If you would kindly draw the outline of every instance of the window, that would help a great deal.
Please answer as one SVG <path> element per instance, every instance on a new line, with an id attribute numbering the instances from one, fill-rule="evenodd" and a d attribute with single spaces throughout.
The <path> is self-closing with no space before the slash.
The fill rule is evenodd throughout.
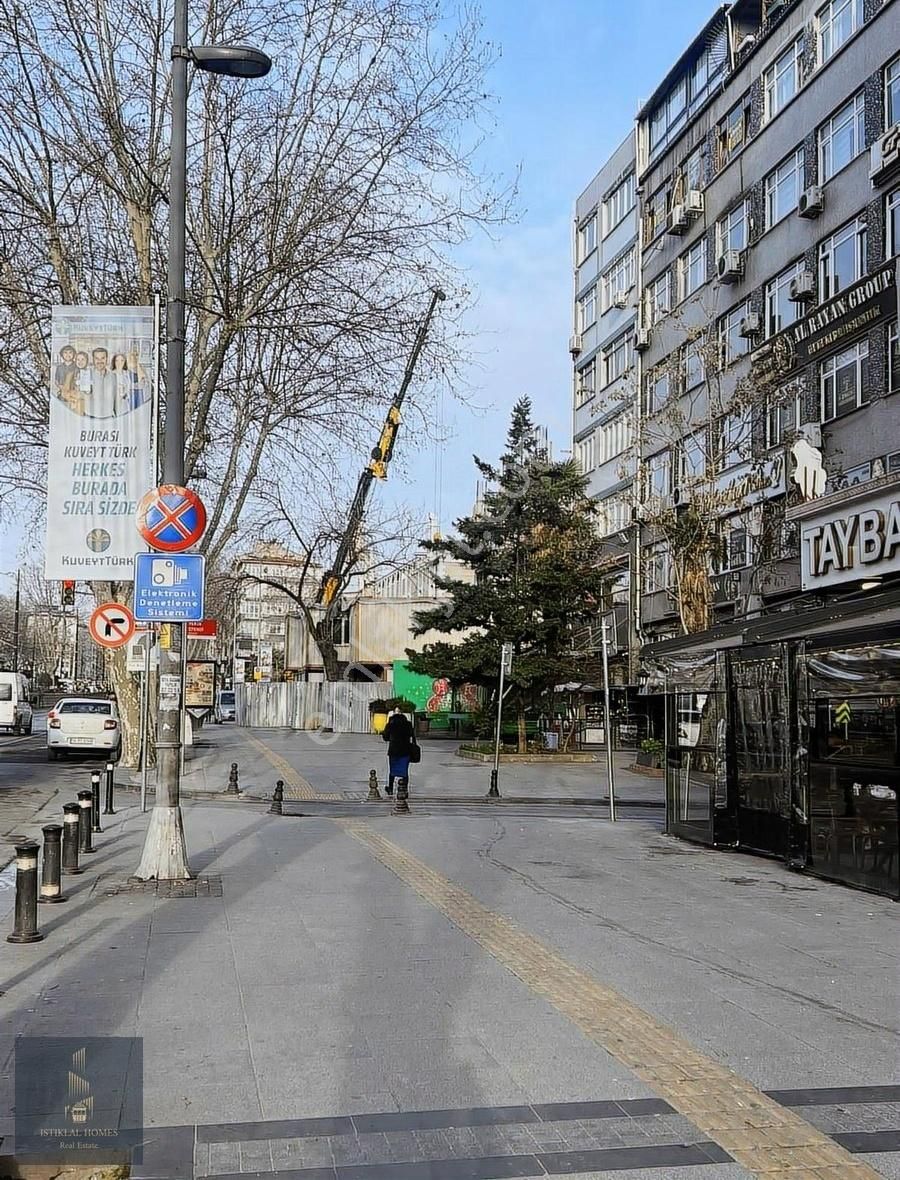
<path id="1" fill-rule="evenodd" d="M 705 365 L 703 351 L 703 342 L 700 338 L 686 345 L 684 353 L 684 390 L 688 391 L 702 384 L 705 380 Z"/>
<path id="2" fill-rule="evenodd" d="M 897 58 L 886 67 L 885 74 L 885 109 L 886 127 L 890 128 L 900 121 L 900 58 Z"/>
<path id="3" fill-rule="evenodd" d="M 633 247 L 618 259 L 612 265 L 602 276 L 602 310 L 604 314 L 614 303 L 617 295 L 625 294 L 633 287 L 635 280 L 635 253 Z"/>
<path id="4" fill-rule="evenodd" d="M 799 90 L 801 81 L 801 67 L 803 47 L 802 40 L 798 38 L 784 50 L 780 54 L 764 72 L 763 77 L 764 99 L 764 118 L 767 122 L 780 112 Z"/>
<path id="5" fill-rule="evenodd" d="M 863 340 L 848 348 L 825 359 L 820 366 L 821 416 L 823 421 L 831 420 L 852 412 L 868 400 L 867 386 L 868 342 Z"/>
<path id="6" fill-rule="evenodd" d="M 718 457 L 720 470 L 741 464 L 749 457 L 752 419 L 750 407 L 744 407 L 721 418 L 719 422 L 719 440 Z"/>
<path id="7" fill-rule="evenodd" d="M 593 434 L 576 443 L 576 458 L 580 469 L 583 474 L 588 474 L 595 468 L 595 437 Z"/>
<path id="8" fill-rule="evenodd" d="M 576 371 L 576 406 L 580 406 L 594 396 L 596 385 L 596 359 L 593 359 Z"/>
<path id="9" fill-rule="evenodd" d="M 650 456 L 647 461 L 646 468 L 646 488 L 648 498 L 664 498 L 669 496 L 671 492 L 671 452 L 667 449 Z"/>
<path id="10" fill-rule="evenodd" d="M 900 333 L 898 333 L 898 323 L 896 321 L 889 326 L 888 333 L 888 391 L 892 393 L 900 391 Z"/>
<path id="11" fill-rule="evenodd" d="M 886 257 L 890 257 L 900 252 L 900 188 L 888 195 L 886 199 Z"/>
<path id="12" fill-rule="evenodd" d="M 765 291 L 765 309 L 766 318 L 765 331 L 766 337 L 771 337 L 797 320 L 802 309 L 801 304 L 790 299 L 790 284 L 804 269 L 802 261 L 797 260 L 778 275 L 767 283 Z"/>
<path id="13" fill-rule="evenodd" d="M 624 413 L 602 425 L 597 432 L 599 440 L 597 458 L 597 464 L 604 464 L 627 450 L 633 444 L 633 436 L 632 417 L 630 413 Z"/>
<path id="14" fill-rule="evenodd" d="M 683 300 L 692 294 L 706 282 L 706 238 L 700 238 L 679 258 L 678 271 L 679 298 Z"/>
<path id="15" fill-rule="evenodd" d="M 767 400 L 766 411 L 766 447 L 771 448 L 782 445 L 786 438 L 799 429 L 801 416 L 801 391 L 799 386 L 792 385 L 784 388 Z"/>
<path id="16" fill-rule="evenodd" d="M 716 129 L 716 172 L 720 171 L 736 156 L 747 140 L 750 121 L 750 98 L 748 93 L 720 122 Z"/>
<path id="17" fill-rule="evenodd" d="M 654 111 L 650 121 L 650 151 L 654 151 L 664 143 L 672 130 L 681 124 L 686 114 L 688 81 L 687 76 L 682 76 L 673 86 L 666 98 L 661 101 Z"/>
<path id="18" fill-rule="evenodd" d="M 733 209 L 717 223 L 717 256 L 721 257 L 726 251 L 732 250 L 741 251 L 746 247 L 748 238 L 748 201 L 743 201 Z"/>
<path id="19" fill-rule="evenodd" d="M 653 240 L 665 227 L 668 210 L 667 185 L 663 185 L 646 200 L 643 209 L 645 243 Z"/>
<path id="20" fill-rule="evenodd" d="M 819 248 L 819 299 L 823 302 L 833 297 L 843 289 L 862 278 L 866 271 L 867 237 L 865 224 L 858 218 L 844 226 L 822 242 Z"/>
<path id="21" fill-rule="evenodd" d="M 670 393 L 670 374 L 669 367 L 663 364 L 649 373 L 645 380 L 645 412 L 650 415 L 658 411 L 668 400 Z"/>
<path id="22" fill-rule="evenodd" d="M 603 210 L 604 235 L 608 234 L 623 221 L 635 204 L 635 175 L 631 173 L 603 200 Z"/>
<path id="23" fill-rule="evenodd" d="M 716 572 L 724 573 L 746 568 L 753 563 L 753 538 L 749 528 L 749 521 L 746 514 L 738 514 L 723 521 L 721 528 L 721 538 L 722 544 Z"/>
<path id="24" fill-rule="evenodd" d="M 803 185 L 803 153 L 799 149 L 765 178 L 765 229 L 769 229 L 797 208 Z"/>
<path id="25" fill-rule="evenodd" d="M 681 479 L 688 482 L 700 479 L 706 474 L 706 455 L 705 438 L 702 433 L 695 433 L 687 436 L 682 440 L 681 455 Z"/>
<path id="26" fill-rule="evenodd" d="M 601 535 L 608 535 L 613 533 L 620 532 L 629 527 L 631 520 L 631 504 L 625 497 L 613 496 L 599 502 L 598 511 L 599 528 Z"/>
<path id="27" fill-rule="evenodd" d="M 666 271 L 649 284 L 647 289 L 646 306 L 646 326 L 651 327 L 658 322 L 670 311 L 670 278 L 669 271 Z"/>
<path id="28" fill-rule="evenodd" d="M 830 0 L 817 12 L 817 19 L 819 38 L 819 59 L 821 63 L 827 62 L 856 31 L 863 23 L 863 0 Z"/>
<path id="29" fill-rule="evenodd" d="M 596 231 L 597 227 L 596 214 L 592 214 L 579 228 L 578 233 L 578 261 L 582 263 L 596 247 Z"/>
<path id="30" fill-rule="evenodd" d="M 604 349 L 602 356 L 604 385 L 608 385 L 623 375 L 631 365 L 631 340 L 630 335 L 626 333 L 619 337 Z"/>
<path id="31" fill-rule="evenodd" d="M 818 140 L 819 166 L 819 181 L 822 185 L 851 162 L 863 150 L 865 142 L 864 121 L 864 98 L 861 92 L 852 98 L 842 107 L 819 129 Z"/>
<path id="32" fill-rule="evenodd" d="M 596 284 L 594 284 L 585 295 L 582 296 L 578 303 L 579 311 L 578 319 L 579 325 L 579 331 L 583 332 L 592 326 L 596 321 L 597 316 L 596 309 Z"/>
<path id="33" fill-rule="evenodd" d="M 719 352 L 722 367 L 726 367 L 749 351 L 751 342 L 749 338 L 740 334 L 740 322 L 750 313 L 750 301 L 747 300 L 725 315 L 719 322 Z"/>
<path id="34" fill-rule="evenodd" d="M 647 546 L 644 551 L 644 565 L 646 581 L 646 593 L 654 593 L 666 590 L 670 587 L 672 580 L 672 565 L 669 547 L 666 541 L 658 544 Z"/>
<path id="35" fill-rule="evenodd" d="M 112 712 L 112 705 L 108 702 L 82 700 L 64 702 L 57 707 L 56 711 L 60 714 L 74 714 L 104 716 L 110 716 Z"/>

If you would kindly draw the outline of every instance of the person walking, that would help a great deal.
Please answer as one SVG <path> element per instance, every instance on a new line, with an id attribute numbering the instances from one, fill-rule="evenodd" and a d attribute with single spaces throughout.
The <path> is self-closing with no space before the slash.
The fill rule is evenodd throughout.
<path id="1" fill-rule="evenodd" d="M 385 794 L 393 796 L 395 779 L 408 787 L 409 767 L 415 742 L 412 724 L 396 705 L 391 714 L 382 735 L 384 741 L 388 743 L 389 777 Z"/>

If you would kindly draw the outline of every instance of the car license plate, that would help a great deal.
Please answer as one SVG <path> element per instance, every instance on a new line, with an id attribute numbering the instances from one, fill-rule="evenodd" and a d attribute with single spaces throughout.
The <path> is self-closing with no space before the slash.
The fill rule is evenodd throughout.
<path id="1" fill-rule="evenodd" d="M 70 745 L 90 745 L 93 743 L 93 739 L 88 737 L 72 737 L 68 739 Z"/>

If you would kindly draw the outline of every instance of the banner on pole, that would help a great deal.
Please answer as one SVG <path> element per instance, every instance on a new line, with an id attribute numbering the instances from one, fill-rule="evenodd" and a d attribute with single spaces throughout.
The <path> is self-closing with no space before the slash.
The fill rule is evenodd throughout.
<path id="1" fill-rule="evenodd" d="M 45 576 L 49 580 L 66 579 L 133 581 L 134 552 L 144 548 L 135 530 L 136 503 L 155 482 L 151 458 L 151 428 L 155 393 L 154 316 L 152 307 L 95 307 L 55 306 L 52 313 Z"/>

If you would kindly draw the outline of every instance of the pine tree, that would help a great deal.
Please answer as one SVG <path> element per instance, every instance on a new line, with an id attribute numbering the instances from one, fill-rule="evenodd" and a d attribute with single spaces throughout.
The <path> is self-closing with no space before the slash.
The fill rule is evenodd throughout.
<path id="1" fill-rule="evenodd" d="M 427 544 L 427 548 L 468 565 L 475 575 L 473 584 L 443 577 L 436 584 L 450 596 L 446 605 L 416 614 L 414 631 L 418 636 L 430 630 L 447 635 L 465 634 L 459 643 L 440 641 L 427 645 L 422 653 L 408 652 L 412 669 L 428 675 L 446 677 L 456 684 L 470 683 L 493 689 L 497 685 L 502 644 L 511 642 L 514 654 L 510 688 L 517 719 L 519 751 L 525 753 L 525 715 L 556 684 L 580 678 L 580 658 L 573 654 L 572 630 L 596 619 L 602 603 L 606 578 L 597 568 L 598 538 L 594 522 L 595 506 L 587 496 L 587 482 L 574 461 L 551 462 L 538 445 L 529 399 L 521 398 L 514 407 L 505 450 L 498 467 L 474 458 L 488 488 L 474 513 L 455 522 L 456 535 Z"/>

